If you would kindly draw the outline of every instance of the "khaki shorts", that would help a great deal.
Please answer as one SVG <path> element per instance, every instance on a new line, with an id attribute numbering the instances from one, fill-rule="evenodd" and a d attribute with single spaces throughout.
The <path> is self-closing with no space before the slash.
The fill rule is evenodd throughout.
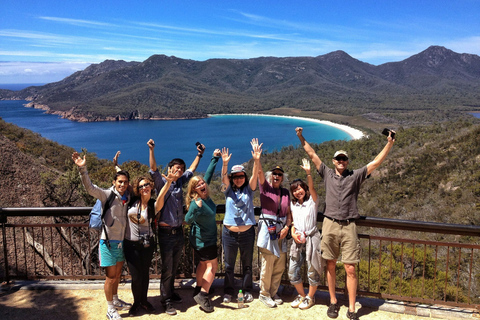
<path id="1" fill-rule="evenodd" d="M 355 222 L 343 222 L 333 221 L 327 218 L 323 219 L 322 232 L 322 238 L 321 243 L 322 257 L 327 260 L 337 260 L 341 252 L 341 261 L 345 264 L 357 264 L 360 260 L 360 242 L 358 236 Z"/>

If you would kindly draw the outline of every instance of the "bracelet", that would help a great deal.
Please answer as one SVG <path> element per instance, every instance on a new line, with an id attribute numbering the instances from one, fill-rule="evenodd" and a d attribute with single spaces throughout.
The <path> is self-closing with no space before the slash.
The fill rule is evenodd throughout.
<path id="1" fill-rule="evenodd" d="M 197 154 L 198 157 L 201 158 L 204 156 L 201 154 Z"/>

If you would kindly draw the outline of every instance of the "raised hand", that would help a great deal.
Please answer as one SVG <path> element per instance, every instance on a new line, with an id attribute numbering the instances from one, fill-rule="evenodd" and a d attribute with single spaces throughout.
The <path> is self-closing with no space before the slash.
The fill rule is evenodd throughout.
<path id="1" fill-rule="evenodd" d="M 258 142 L 258 138 L 253 138 L 251 142 L 252 149 L 253 149 L 251 153 L 252 153 L 252 158 L 255 160 L 259 160 L 262 153 L 262 147 L 263 143 L 259 144 Z"/>
<path id="2" fill-rule="evenodd" d="M 154 141 L 153 139 L 149 139 L 147 143 L 147 144 L 149 148 L 150 149 L 154 149 L 155 145 Z"/>
<path id="3" fill-rule="evenodd" d="M 72 155 L 72 159 L 74 162 L 78 167 L 82 167 L 86 165 L 86 157 L 84 154 L 83 159 L 78 152 L 74 152 Z"/>
<path id="4" fill-rule="evenodd" d="M 303 130 L 303 128 L 301 127 L 297 127 L 295 130 L 298 137 L 302 136 Z"/>
<path id="5" fill-rule="evenodd" d="M 203 144 L 199 144 L 197 147 L 197 150 L 200 155 L 204 155 L 203 154 L 205 150 L 205 146 Z"/>
<path id="6" fill-rule="evenodd" d="M 179 173 L 177 172 L 176 174 L 172 172 L 172 168 L 168 168 L 168 175 L 162 174 L 163 177 L 169 182 L 171 182 L 175 180 L 175 178 L 179 179 Z"/>
<path id="7" fill-rule="evenodd" d="M 302 167 L 305 171 L 307 175 L 311 173 L 311 169 L 310 162 L 306 159 L 304 158 L 302 159 L 303 165 L 301 165 L 301 169 Z"/>
<path id="8" fill-rule="evenodd" d="M 120 151 L 117 151 L 113 159 L 114 166 L 117 166 L 118 164 L 118 159 L 121 153 Z"/>
<path id="9" fill-rule="evenodd" d="M 232 154 L 229 154 L 229 149 L 224 147 L 221 152 L 222 161 L 225 163 L 228 163 L 230 160 Z"/>
<path id="10" fill-rule="evenodd" d="M 213 153 L 213 154 L 215 157 L 219 157 L 223 154 L 221 154 L 221 150 L 219 149 L 215 149 Z"/>

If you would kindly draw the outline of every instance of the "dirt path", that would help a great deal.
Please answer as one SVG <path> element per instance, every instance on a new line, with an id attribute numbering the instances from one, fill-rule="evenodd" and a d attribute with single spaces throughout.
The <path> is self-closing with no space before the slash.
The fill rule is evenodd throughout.
<path id="1" fill-rule="evenodd" d="M 99 289 L 70 290 L 66 289 L 58 290 L 17 290 L 13 289 L 9 291 L 0 291 L 0 319 L 4 320 L 37 319 L 62 320 L 66 319 L 70 320 L 105 319 L 106 305 L 103 290 Z M 183 299 L 183 303 L 176 305 L 178 312 L 177 316 L 173 316 L 171 320 L 180 319 L 194 319 L 198 320 L 209 319 L 303 319 L 329 319 L 326 315 L 327 306 L 320 301 L 313 307 L 307 310 L 292 309 L 288 303 L 293 300 L 293 296 L 284 297 L 286 302 L 277 308 L 271 309 L 264 306 L 258 299 L 258 293 L 254 293 L 255 300 L 243 309 L 237 309 L 236 303 L 223 304 L 220 295 L 216 295 L 212 299 L 215 309 L 213 313 L 207 314 L 200 310 L 192 298 L 193 289 L 180 289 L 179 292 Z M 362 319 L 391 320 L 397 319 L 408 320 L 426 319 L 421 317 L 362 308 L 358 311 Z M 157 310 L 157 314 L 142 314 L 134 319 L 156 319 L 160 318 L 165 319 L 170 318 L 164 312 L 159 300 L 158 289 L 151 289 L 149 293 L 149 300 Z M 128 302 L 133 301 L 130 289 L 120 288 L 118 296 Z M 346 307 L 342 306 L 338 319 L 345 319 Z M 128 317 L 128 311 L 120 311 L 122 317 Z M 218 294 L 220 294 L 221 289 L 217 288 Z"/>

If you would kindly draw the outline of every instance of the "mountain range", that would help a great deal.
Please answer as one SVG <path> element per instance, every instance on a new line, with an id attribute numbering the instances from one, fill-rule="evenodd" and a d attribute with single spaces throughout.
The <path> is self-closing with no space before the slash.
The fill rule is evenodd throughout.
<path id="1" fill-rule="evenodd" d="M 94 64 L 58 82 L 36 87 L 29 87 L 20 91 L 0 90 L 0 99 L 23 99 L 31 101 L 30 106 L 42 108 L 70 119 L 80 121 L 95 121 L 141 119 L 190 118 L 206 117 L 209 113 L 246 113 L 265 112 L 280 108 L 287 108 L 350 116 L 387 117 L 400 124 L 424 123 L 448 119 L 469 112 L 480 111 L 480 56 L 471 54 L 460 54 L 439 46 L 433 46 L 402 61 L 391 62 L 376 66 L 355 59 L 342 50 L 315 57 L 263 57 L 248 59 L 212 59 L 204 61 L 197 61 L 162 55 L 154 55 L 142 62 L 131 62 L 107 60 L 98 64 Z"/>

